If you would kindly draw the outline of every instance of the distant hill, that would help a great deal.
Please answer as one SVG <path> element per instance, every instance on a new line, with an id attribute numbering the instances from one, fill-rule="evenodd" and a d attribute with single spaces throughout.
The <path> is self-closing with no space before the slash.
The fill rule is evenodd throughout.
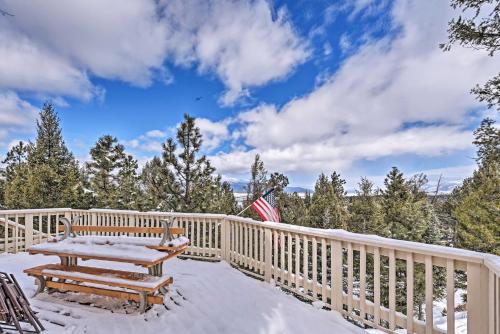
<path id="1" fill-rule="evenodd" d="M 245 187 L 247 186 L 247 183 L 243 182 L 232 182 L 231 185 L 234 193 L 245 193 L 246 191 Z M 305 188 L 301 187 L 290 186 L 285 188 L 285 192 L 291 193 L 295 192 L 299 193 L 312 192 L 312 190 L 310 189 Z"/>

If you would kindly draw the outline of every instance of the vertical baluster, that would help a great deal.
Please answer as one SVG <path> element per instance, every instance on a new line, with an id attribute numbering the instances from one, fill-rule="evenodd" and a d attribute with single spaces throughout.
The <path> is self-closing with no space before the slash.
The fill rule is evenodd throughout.
<path id="1" fill-rule="evenodd" d="M 212 228 L 213 228 L 214 237 L 213 235 L 214 240 L 212 241 L 211 239 L 210 243 L 210 247 L 213 249 L 212 253 L 215 257 L 219 257 L 220 253 L 220 245 L 218 235 L 218 233 L 220 221 L 217 219 L 218 220 L 214 220 L 212 225 L 213 227 L 210 228 L 211 233 L 212 233 Z M 212 237 L 212 234 L 209 236 Z"/>
<path id="2" fill-rule="evenodd" d="M 260 270 L 260 263 L 258 259 L 258 252 L 259 234 L 259 230 L 256 228 L 255 227 L 253 231 L 254 235 L 254 248 L 253 252 L 254 264 L 254 270 L 257 272 L 261 271 Z"/>
<path id="3" fill-rule="evenodd" d="M 299 290 L 300 284 L 300 254 L 300 248 L 301 250 L 300 242 L 300 238 L 298 234 L 296 234 L 295 237 L 295 285 L 297 290 Z"/>
<path id="4" fill-rule="evenodd" d="M 353 306 L 353 250 L 352 243 L 349 242 L 347 245 L 347 249 L 348 255 L 347 253 L 348 271 L 348 281 L 347 285 L 348 303 L 348 313 L 351 314 Z"/>
<path id="5" fill-rule="evenodd" d="M 454 275 L 455 271 L 454 266 L 454 259 L 447 259 L 446 265 L 447 281 L 446 279 L 447 289 L 447 334 L 455 334 L 455 314 L 454 310 L 455 306 L 455 299 L 454 292 L 455 288 Z M 490 296 L 494 294 L 490 292 Z"/>
<path id="6" fill-rule="evenodd" d="M 284 284 L 285 276 L 285 241 L 284 232 L 281 232 L 280 235 L 280 280 L 282 284 Z"/>
<path id="7" fill-rule="evenodd" d="M 253 255 L 253 228 L 250 224 L 248 227 L 249 237 L 249 245 L 248 249 L 249 255 L 249 269 L 253 270 L 253 262 L 254 264 Z"/>
<path id="8" fill-rule="evenodd" d="M 51 216 L 49 212 L 47 215 L 47 235 L 49 239 L 51 236 Z"/>
<path id="9" fill-rule="evenodd" d="M 264 272 L 265 267 L 264 250 L 265 238 L 264 234 L 264 230 L 263 228 L 259 228 L 260 239 L 259 246 L 259 257 L 261 264 L 260 269 L 260 273 L 263 274 Z"/>
<path id="10" fill-rule="evenodd" d="M 327 301 L 327 252 L 326 241 L 325 239 L 321 239 L 321 267 L 322 279 L 321 277 L 322 285 L 322 292 L 321 290 L 322 297 L 322 301 L 326 303 Z"/>
<path id="11" fill-rule="evenodd" d="M 254 243 L 253 236 L 254 230 L 252 225 L 250 225 L 249 228 L 250 236 L 249 236 L 250 238 L 248 251 L 250 255 L 250 269 L 254 269 L 254 265 L 255 261 L 254 260 L 254 256 L 255 256 L 253 251 L 254 247 Z"/>
<path id="12" fill-rule="evenodd" d="M 360 245 L 360 316 L 364 321 L 366 317 L 366 249 L 365 245 Z"/>
<path id="13" fill-rule="evenodd" d="M 273 231 L 274 243 L 274 248 L 273 246 L 274 252 L 273 251 L 274 265 L 273 271 L 274 275 L 274 278 L 277 284 L 278 261 L 278 255 L 279 257 L 278 250 L 278 233 L 277 231 Z"/>
<path id="14" fill-rule="evenodd" d="M 244 264 L 247 269 L 249 265 L 249 226 L 246 224 L 243 225 L 244 229 L 244 246 L 245 244 L 244 251 L 244 256 L 245 254 L 244 260 L 245 258 Z"/>
<path id="15" fill-rule="evenodd" d="M 407 306 L 406 312 L 407 314 L 407 333 L 413 334 L 414 321 L 413 318 L 414 293 L 414 262 L 412 253 L 408 253 L 406 259 L 407 264 L 406 272 L 407 280 L 406 284 L 407 302 L 406 300 Z"/>
<path id="16" fill-rule="evenodd" d="M 318 272 L 317 265 L 317 241 L 315 237 L 312 237 L 312 293 L 313 299 L 316 299 L 317 295 L 317 270 Z"/>
<path id="17" fill-rule="evenodd" d="M 287 235 L 287 281 L 287 285 L 291 287 L 292 285 L 292 274 L 293 270 L 292 259 L 292 237 L 290 232 L 288 232 Z"/>
<path id="18" fill-rule="evenodd" d="M 378 327 L 380 324 L 380 251 L 378 247 L 375 247 L 374 250 L 374 322 Z"/>
<path id="19" fill-rule="evenodd" d="M 14 235 L 14 253 L 17 253 L 19 248 L 18 240 L 19 236 L 19 227 L 18 229 L 19 220 L 18 222 L 19 217 L 16 213 L 15 218 Z"/>
<path id="20" fill-rule="evenodd" d="M 304 235 L 303 238 L 303 277 L 302 284 L 304 291 L 305 294 L 308 294 L 308 284 L 309 280 L 308 275 L 309 277 L 308 258 L 308 239 L 306 235 Z"/>
<path id="21" fill-rule="evenodd" d="M 201 253 L 203 256 L 207 254 L 206 247 L 207 247 L 206 242 L 207 236 L 206 229 L 207 225 L 206 220 L 204 217 L 203 219 L 199 219 L 201 223 L 202 227 L 202 233 L 201 237 L 202 242 L 201 245 L 202 249 L 202 253 Z"/>
<path id="22" fill-rule="evenodd" d="M 389 252 L 389 327 L 391 330 L 395 330 L 396 321 L 395 317 L 396 297 L 396 269 L 395 256 L 395 252 L 392 248 Z"/>
<path id="23" fill-rule="evenodd" d="M 196 221 L 197 229 L 197 238 L 196 236 L 197 244 L 196 242 L 197 247 L 197 251 L 196 255 L 202 255 L 201 246 L 201 222 L 199 218 L 197 217 L 192 217 L 193 221 Z"/>
<path id="24" fill-rule="evenodd" d="M 43 230 L 42 227 L 42 216 L 40 213 L 38 216 L 38 243 L 41 243 L 42 241 Z"/>
<path id="25" fill-rule="evenodd" d="M 230 242 L 231 246 L 230 247 L 230 260 L 231 262 L 235 261 L 235 255 L 234 253 L 236 240 L 235 225 L 235 223 L 232 223 L 228 226 L 230 226 L 230 231 L 231 235 Z"/>
<path id="26" fill-rule="evenodd" d="M 7 253 L 9 249 L 8 246 L 8 232 L 9 228 L 8 221 L 8 217 L 6 214 L 4 217 L 4 252 Z"/>
<path id="27" fill-rule="evenodd" d="M 243 259 L 244 261 L 243 254 L 244 245 L 243 240 L 243 227 L 241 223 L 238 223 L 239 242 L 238 254 L 239 262 L 240 265 L 243 264 Z"/>
<path id="28" fill-rule="evenodd" d="M 425 259 L 425 303 L 426 307 L 425 312 L 425 334 L 432 334 L 433 330 L 433 282 L 432 260 L 432 256 L 426 256 Z"/>
<path id="29" fill-rule="evenodd" d="M 196 248 L 195 229 L 194 230 L 195 226 L 193 219 L 186 219 L 190 224 L 190 236 L 189 238 L 191 242 L 191 247 L 192 251 L 189 253 L 193 254 L 195 253 L 194 250 Z"/>

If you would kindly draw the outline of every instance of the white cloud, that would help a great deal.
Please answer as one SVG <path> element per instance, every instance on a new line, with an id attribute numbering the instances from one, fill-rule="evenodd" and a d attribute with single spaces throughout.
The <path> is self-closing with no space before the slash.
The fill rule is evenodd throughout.
<path id="1" fill-rule="evenodd" d="M 167 136 L 166 132 L 159 130 L 151 130 L 146 133 L 147 138 L 148 137 L 155 138 L 163 138 Z"/>
<path id="2" fill-rule="evenodd" d="M 6 142 L 14 131 L 31 132 L 35 127 L 35 123 L 37 116 L 37 109 L 29 103 L 21 99 L 18 95 L 11 91 L 0 91 L 0 146 L 8 147 L 9 142 Z"/>
<path id="3" fill-rule="evenodd" d="M 31 39 L 20 33 L 8 29 L 3 23 L 7 20 L 0 20 L 0 89 L 6 89 L 26 91 L 41 93 L 62 94 L 85 99 L 91 98 L 95 89 L 84 72 L 76 68 L 67 60 L 43 46 L 38 45 Z"/>
<path id="4" fill-rule="evenodd" d="M 338 71 L 308 95 L 294 99 L 280 109 L 273 105 L 263 105 L 239 115 L 238 120 L 242 124 L 241 135 L 251 150 L 215 155 L 215 165 L 223 171 L 240 172 L 247 169 L 253 155 L 259 152 L 270 169 L 285 171 L 316 171 L 348 168 L 354 161 L 406 154 L 436 156 L 470 148 L 472 139 L 470 131 L 465 129 L 469 124 L 471 110 L 479 106 L 468 91 L 475 83 L 484 81 L 498 71 L 500 61 L 478 51 L 456 48 L 447 54 L 438 49 L 438 44 L 446 40 L 446 25 L 451 13 L 447 3 L 433 3 L 409 0 L 397 2 L 392 12 L 392 25 L 396 36 L 368 42 L 344 62 Z"/>
<path id="5" fill-rule="evenodd" d="M 41 56 L 41 61 L 48 61 L 50 55 L 56 55 L 54 61 L 63 64 L 69 61 L 73 70 L 83 73 L 87 70 L 96 76 L 109 79 L 117 79 L 141 86 L 146 86 L 151 83 L 154 70 L 162 67 L 166 46 L 166 26 L 157 13 L 157 7 L 153 1 L 134 0 L 125 2 L 117 0 L 101 1 L 97 0 L 65 1 L 46 1 L 40 0 L 25 2 L 5 0 L 5 7 L 16 16 L 10 20 L 5 20 L 7 28 L 30 38 L 30 47 L 50 50 L 50 54 Z M 15 43 L 25 38 L 11 38 L 11 43 Z M 38 67 L 38 71 L 46 75 L 44 67 Z"/>
<path id="6" fill-rule="evenodd" d="M 230 138 L 228 126 L 231 124 L 232 120 L 228 118 L 223 120 L 219 122 L 214 122 L 208 119 L 204 118 L 196 118 L 196 124 L 200 129 L 200 131 L 203 137 L 203 146 L 205 150 L 210 151 L 219 147 L 222 143 Z"/>
<path id="7" fill-rule="evenodd" d="M 222 104 L 231 104 L 240 98 L 249 95 L 249 88 L 264 85 L 270 81 L 284 78 L 308 57 L 307 45 L 298 35 L 287 17 L 285 9 L 280 9 L 274 17 L 269 3 L 263 0 L 249 2 L 237 1 L 169 1 L 133 0 L 129 1 L 111 0 L 46 1 L 38 0 L 28 2 L 5 0 L 2 7 L 16 15 L 0 20 L 0 88 L 32 92 L 58 96 L 69 96 L 87 100 L 96 96 L 102 96 L 102 91 L 91 82 L 89 76 L 122 81 L 138 86 L 147 87 L 155 80 L 169 84 L 175 79 L 164 65 L 165 61 L 172 61 L 175 65 L 196 66 L 200 73 L 215 73 L 228 89 L 221 97 Z"/>
<path id="8" fill-rule="evenodd" d="M 220 100 L 223 105 L 231 105 L 239 99 L 249 94 L 248 88 L 264 85 L 270 81 L 284 78 L 299 64 L 303 63 L 309 55 L 306 43 L 298 37 L 287 17 L 284 9 L 278 10 L 276 19 L 273 16 L 269 3 L 263 0 L 248 2 L 226 1 L 165 1 L 166 21 L 170 24 L 168 43 L 168 49 L 177 64 L 188 66 L 196 62 L 200 72 L 214 71 L 226 86 L 227 90 Z"/>

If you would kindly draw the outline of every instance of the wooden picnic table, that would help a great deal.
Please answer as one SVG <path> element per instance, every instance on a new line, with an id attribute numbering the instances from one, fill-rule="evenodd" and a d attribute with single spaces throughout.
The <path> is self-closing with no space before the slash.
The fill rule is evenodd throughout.
<path id="1" fill-rule="evenodd" d="M 56 242 L 40 244 L 34 246 L 28 249 L 28 253 L 32 255 L 39 254 L 50 256 L 56 256 L 60 258 L 60 264 L 66 266 L 78 264 L 78 259 L 85 260 L 98 260 L 116 262 L 128 263 L 147 268 L 150 275 L 158 276 L 162 276 L 164 262 L 180 254 L 185 251 L 184 247 L 167 253 L 159 250 L 147 248 L 147 246 L 115 244 L 92 244 L 90 245 L 83 243 L 74 242 L 76 238 Z"/>
<path id="2" fill-rule="evenodd" d="M 96 232 L 109 234 L 130 233 L 150 233 L 151 228 L 124 227 L 110 228 L 78 226 L 73 226 L 64 221 L 65 225 L 65 233 L 63 238 L 36 245 L 28 249 L 29 254 L 39 254 L 59 257 L 61 264 L 49 264 L 27 269 L 23 272 L 36 278 L 38 287 L 37 293 L 44 291 L 45 287 L 66 291 L 82 292 L 139 301 L 141 313 L 146 311 L 148 304 L 159 304 L 163 302 L 161 295 L 166 292 L 165 288 L 173 282 L 173 278 L 163 275 L 163 263 L 185 251 L 189 244 L 189 239 L 182 237 L 171 239 L 171 233 L 179 234 L 183 229 L 169 227 L 165 224 L 163 230 L 170 238 L 157 238 L 118 236 L 77 236 L 74 232 Z M 78 265 L 78 259 L 84 260 L 95 260 L 126 263 L 147 268 L 149 274 L 127 271 L 123 271 Z M 156 229 L 153 231 L 159 234 L 162 230 Z M 94 287 L 95 283 L 106 287 Z M 109 288 L 119 288 L 119 290 Z"/>

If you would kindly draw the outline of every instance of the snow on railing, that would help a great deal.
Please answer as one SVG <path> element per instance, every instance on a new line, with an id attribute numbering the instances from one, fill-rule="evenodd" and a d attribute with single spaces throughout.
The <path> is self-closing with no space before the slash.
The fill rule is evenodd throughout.
<path id="1" fill-rule="evenodd" d="M 403 328 L 409 333 L 455 333 L 455 292 L 459 284 L 466 284 L 467 302 L 467 333 L 500 334 L 500 257 L 487 254 L 453 248 L 351 233 L 343 230 L 328 230 L 268 222 L 258 222 L 251 219 L 219 214 L 205 214 L 98 209 L 84 210 L 60 209 L 0 210 L 0 251 L 18 252 L 57 233 L 58 218 L 63 216 L 69 218 L 80 217 L 77 225 L 161 227 L 161 219 L 168 217 L 175 218 L 175 225 L 184 228 L 185 235 L 192 241 L 186 256 L 191 257 L 227 261 L 245 273 L 276 284 L 304 298 L 314 301 L 321 301 L 323 305 L 339 312 L 352 321 L 389 332 Z M 445 292 L 447 317 L 447 330 L 434 324 L 433 313 L 424 311 L 433 308 L 438 288 Z M 160 236 L 140 233 L 133 236 Z"/>

